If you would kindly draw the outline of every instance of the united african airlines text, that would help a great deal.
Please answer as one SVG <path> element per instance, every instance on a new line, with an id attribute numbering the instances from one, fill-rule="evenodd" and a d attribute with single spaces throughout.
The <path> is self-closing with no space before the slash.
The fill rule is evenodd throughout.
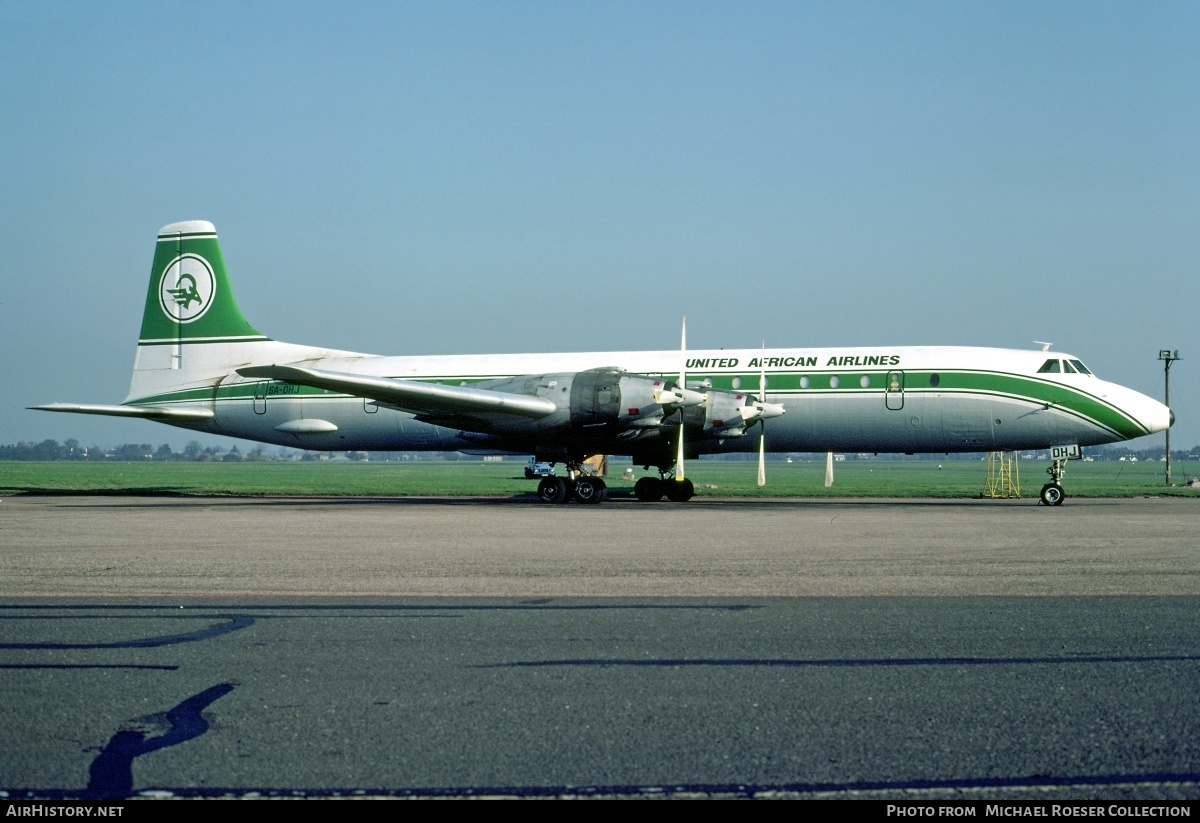
<path id="1" fill-rule="evenodd" d="M 825 367 L 898 366 L 901 360 L 899 355 L 841 355 L 828 357 Z M 813 368 L 819 365 L 818 356 L 787 356 L 783 357 L 752 358 L 745 368 L 755 369 L 760 368 L 791 368 L 798 367 Z M 693 358 L 687 360 L 686 367 L 690 369 L 733 369 L 739 367 L 739 358 Z"/>

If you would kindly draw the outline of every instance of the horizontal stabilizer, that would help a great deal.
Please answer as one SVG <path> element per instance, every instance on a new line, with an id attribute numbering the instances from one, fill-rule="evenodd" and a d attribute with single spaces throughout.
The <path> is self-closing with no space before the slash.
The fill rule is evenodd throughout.
<path id="1" fill-rule="evenodd" d="M 139 418 L 166 421 L 202 421 L 211 419 L 215 416 L 211 410 L 195 408 L 169 408 L 149 406 L 72 404 L 62 403 L 55 403 L 38 406 L 27 407 L 33 410 Z"/>
<path id="2" fill-rule="evenodd" d="M 441 385 L 395 378 L 378 377 L 289 366 L 272 365 L 240 368 L 237 373 L 246 378 L 262 378 L 319 388 L 386 403 L 417 414 L 446 414 L 467 415 L 483 413 L 506 414 L 537 419 L 551 414 L 558 409 L 553 402 L 544 398 L 470 387 Z"/>

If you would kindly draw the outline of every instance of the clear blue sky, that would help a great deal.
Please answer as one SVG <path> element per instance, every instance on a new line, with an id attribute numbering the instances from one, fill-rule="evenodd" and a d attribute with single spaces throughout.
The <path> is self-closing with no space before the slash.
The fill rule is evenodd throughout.
<path id="1" fill-rule="evenodd" d="M 87 444 L 187 442 L 192 434 L 150 423 L 36 413 L 23 407 L 48 401 L 117 403 L 125 397 L 156 231 L 170 221 L 207 218 L 217 225 L 240 304 L 254 325 L 277 339 L 385 354 L 673 348 L 686 312 L 693 347 L 954 344 L 1025 348 L 1042 339 L 1080 357 L 1101 376 L 1162 397 L 1161 347 L 1181 350 L 1171 374 L 1176 447 L 1200 443 L 1200 4 L 1193 2 L 438 2 L 0 2 L 0 284 L 0 327 L 4 342 L 0 443 L 75 437 Z"/>

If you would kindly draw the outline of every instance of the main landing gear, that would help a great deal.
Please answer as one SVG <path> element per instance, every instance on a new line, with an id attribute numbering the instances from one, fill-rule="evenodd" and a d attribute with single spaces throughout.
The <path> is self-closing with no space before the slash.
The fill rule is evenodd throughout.
<path id="1" fill-rule="evenodd" d="M 567 477 L 545 477 L 539 482 L 537 494 L 540 500 L 545 503 L 566 503 L 573 499 L 582 504 L 599 504 L 607 498 L 607 486 L 601 478 L 583 474 L 581 463 L 567 463 Z"/>
<path id="2" fill-rule="evenodd" d="M 539 500 L 544 503 L 566 503 L 572 500 L 584 504 L 599 504 L 607 498 L 607 487 L 603 479 L 582 473 L 581 466 L 568 464 L 568 477 L 545 477 L 539 483 L 537 491 Z M 650 476 L 639 479 L 634 486 L 634 493 L 638 500 L 645 502 L 659 501 L 665 498 L 673 502 L 686 502 L 694 496 L 695 490 L 693 482 L 688 479 L 679 479 L 664 472 L 660 478 Z"/>
<path id="3" fill-rule="evenodd" d="M 653 502 L 661 500 L 665 497 L 672 502 L 685 502 L 691 499 L 694 495 L 695 490 L 693 482 L 689 479 L 680 479 L 673 477 L 656 478 L 648 476 L 640 479 L 635 483 L 634 492 L 638 500 L 644 502 Z"/>
<path id="4" fill-rule="evenodd" d="M 1066 459 L 1055 459 L 1047 472 L 1051 478 L 1050 482 L 1045 484 L 1040 491 L 1040 500 L 1042 504 L 1050 506 L 1057 506 L 1062 504 L 1066 496 L 1061 483 L 1065 471 Z"/>

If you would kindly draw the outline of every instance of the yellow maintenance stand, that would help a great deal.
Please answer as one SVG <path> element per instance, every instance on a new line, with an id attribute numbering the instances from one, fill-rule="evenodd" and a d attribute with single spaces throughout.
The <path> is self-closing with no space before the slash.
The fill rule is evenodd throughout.
<path id="1" fill-rule="evenodd" d="M 998 451 L 989 453 L 987 460 L 987 467 L 986 488 L 980 495 L 984 498 L 1020 498 L 1020 492 L 1018 458 L 1017 452 L 1002 452 Z"/>

